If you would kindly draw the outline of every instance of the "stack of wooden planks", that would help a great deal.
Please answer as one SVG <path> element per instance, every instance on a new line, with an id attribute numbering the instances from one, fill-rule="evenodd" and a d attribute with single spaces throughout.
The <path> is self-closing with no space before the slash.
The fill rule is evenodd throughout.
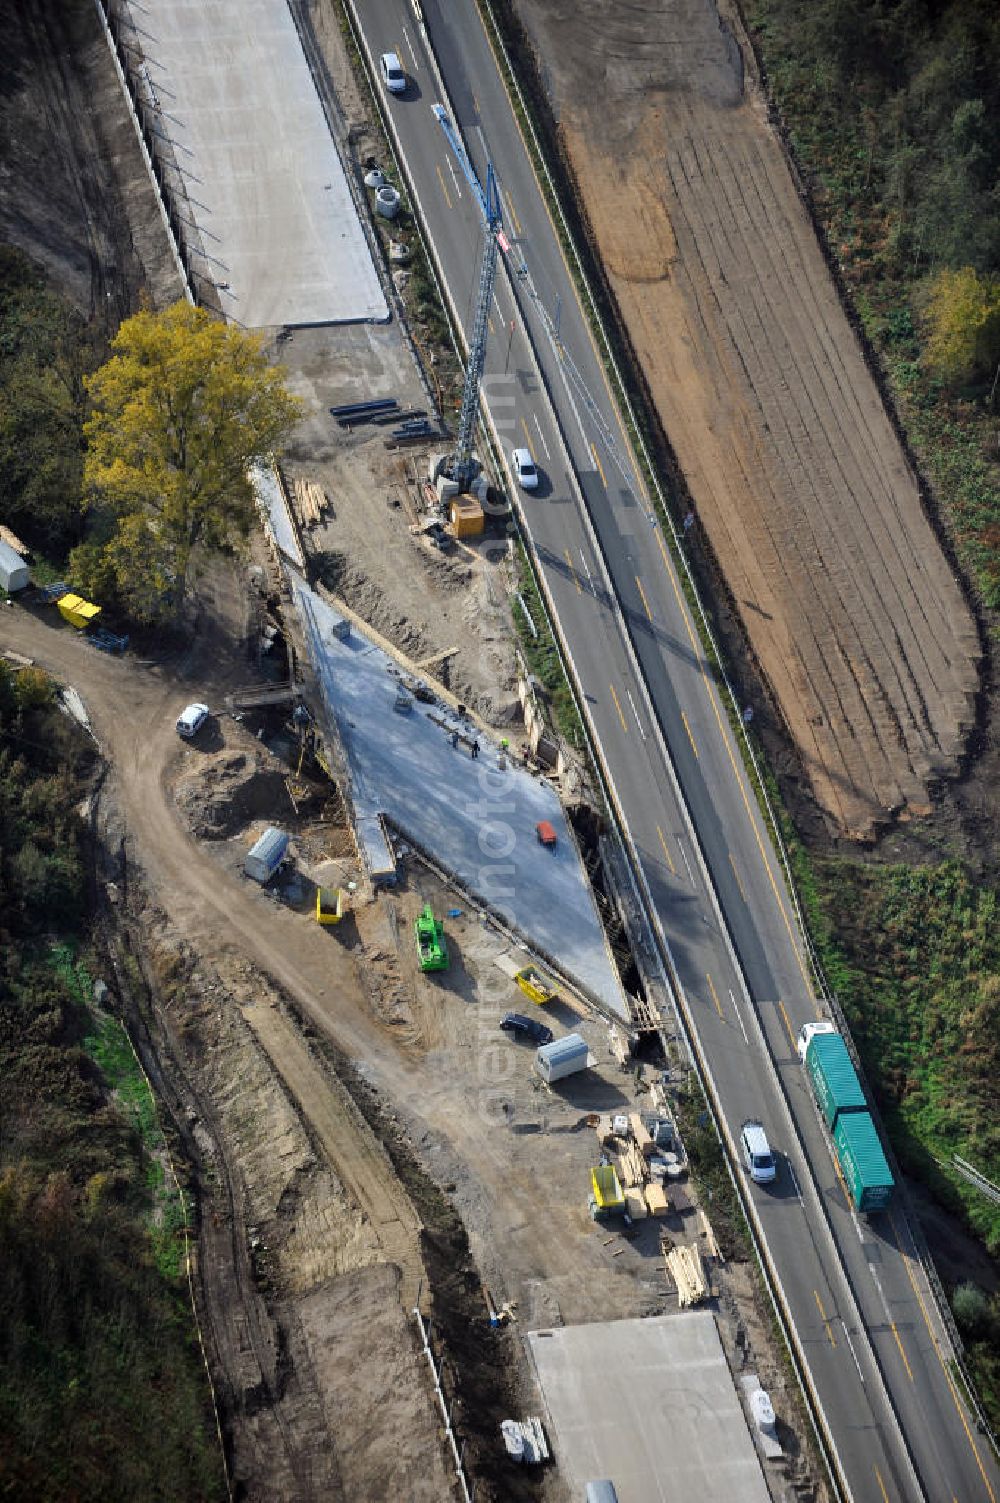
<path id="1" fill-rule="evenodd" d="M 329 503 L 324 489 L 317 483 L 297 477 L 294 481 L 295 506 L 303 526 L 313 526 L 322 522 L 323 514 Z"/>
<path id="2" fill-rule="evenodd" d="M 709 1293 L 700 1252 L 695 1246 L 676 1246 L 663 1253 L 668 1274 L 677 1288 L 679 1308 L 686 1308 L 700 1303 Z"/>

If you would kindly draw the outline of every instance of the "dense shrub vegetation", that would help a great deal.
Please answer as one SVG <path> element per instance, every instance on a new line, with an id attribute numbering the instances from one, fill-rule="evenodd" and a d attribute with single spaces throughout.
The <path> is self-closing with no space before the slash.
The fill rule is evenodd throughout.
<path id="1" fill-rule="evenodd" d="M 165 1271 L 154 1165 L 98 1063 L 89 978 L 70 950 L 87 944 L 85 865 L 78 808 L 87 764 L 71 724 L 52 706 L 51 684 L 34 669 L 15 677 L 0 663 L 0 1076 L 3 1094 L 0 1177 L 0 1493 L 8 1497 L 54 1500 L 213 1499 L 224 1495 L 222 1469 L 185 1283 Z M 107 1018 L 103 1023 L 121 1036 L 120 1025 Z"/>

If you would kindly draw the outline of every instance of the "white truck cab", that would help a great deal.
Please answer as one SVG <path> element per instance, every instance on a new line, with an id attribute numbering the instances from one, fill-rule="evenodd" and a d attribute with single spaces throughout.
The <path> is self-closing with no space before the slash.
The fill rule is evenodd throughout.
<path id="1" fill-rule="evenodd" d="M 800 1062 L 804 1065 L 811 1040 L 816 1034 L 837 1033 L 838 1031 L 831 1022 L 822 1021 L 817 1023 L 807 1023 L 802 1026 L 797 1037 L 796 1047 Z"/>

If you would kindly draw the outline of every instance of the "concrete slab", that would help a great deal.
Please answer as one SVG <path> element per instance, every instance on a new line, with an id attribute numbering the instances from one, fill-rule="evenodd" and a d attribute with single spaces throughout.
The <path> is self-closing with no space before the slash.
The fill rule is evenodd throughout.
<path id="1" fill-rule="evenodd" d="M 290 575 L 310 660 L 316 672 L 328 713 L 336 724 L 348 764 L 356 822 L 365 829 L 380 814 L 455 877 L 468 891 L 497 910 L 511 927 L 619 1016 L 629 1016 L 586 874 L 555 791 L 546 782 L 509 763 L 500 771 L 496 747 L 482 739 L 479 759 L 451 744 L 450 733 L 460 724 L 448 705 L 415 703 L 406 715 L 394 711 L 400 668 L 355 627 L 343 641 L 334 630 L 342 618 L 298 578 Z M 547 819 L 558 833 L 555 851 L 540 846 L 534 826 Z"/>
<path id="2" fill-rule="evenodd" d="M 554 1427 L 555 1454 L 573 1497 L 583 1497 L 587 1481 L 608 1477 L 614 1484 L 621 1503 L 768 1503 L 769 1494 L 711 1314 L 697 1313 L 575 1326 L 529 1333 L 528 1339 Z"/>
<path id="3" fill-rule="evenodd" d="M 305 565 L 303 553 L 273 466 L 257 463 L 251 467 L 250 475 L 258 505 L 266 514 L 270 531 L 276 545 L 284 556 L 296 567 L 301 570 Z"/>
<path id="4" fill-rule="evenodd" d="M 224 311 L 235 321 L 252 328 L 388 319 L 389 314 L 367 239 L 285 0 L 149 0 L 133 7 L 134 42 L 143 52 L 161 133 L 170 144 L 202 248 L 194 266 L 219 288 Z"/>

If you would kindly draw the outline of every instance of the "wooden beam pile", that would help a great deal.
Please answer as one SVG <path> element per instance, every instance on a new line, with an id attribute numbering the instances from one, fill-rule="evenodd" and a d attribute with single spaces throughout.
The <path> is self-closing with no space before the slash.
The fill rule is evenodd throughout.
<path id="1" fill-rule="evenodd" d="M 706 1298 L 709 1291 L 699 1250 L 693 1246 L 673 1246 L 663 1253 L 667 1271 L 677 1290 L 679 1307 L 684 1308 L 696 1305 Z"/>
<path id="2" fill-rule="evenodd" d="M 322 522 L 323 514 L 329 503 L 324 489 L 316 483 L 297 477 L 294 481 L 294 491 L 295 503 L 302 526 L 313 526 Z"/>

